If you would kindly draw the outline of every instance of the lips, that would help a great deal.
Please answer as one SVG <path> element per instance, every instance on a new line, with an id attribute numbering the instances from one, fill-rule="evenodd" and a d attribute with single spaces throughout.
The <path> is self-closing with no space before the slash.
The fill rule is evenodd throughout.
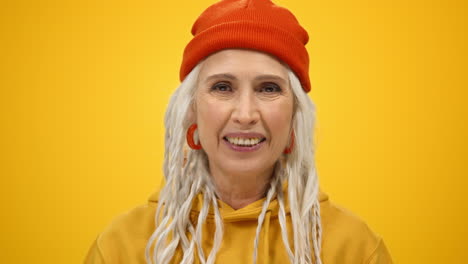
<path id="1" fill-rule="evenodd" d="M 266 139 L 262 134 L 256 133 L 229 133 L 222 138 L 231 145 L 239 147 L 243 147 L 247 148 L 255 146 L 260 144 L 266 140 Z"/>

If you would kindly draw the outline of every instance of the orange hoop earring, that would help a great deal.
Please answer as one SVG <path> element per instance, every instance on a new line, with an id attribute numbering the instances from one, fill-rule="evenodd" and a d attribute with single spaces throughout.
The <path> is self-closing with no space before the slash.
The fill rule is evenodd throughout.
<path id="1" fill-rule="evenodd" d="M 292 151 L 294 147 L 295 142 L 295 138 L 294 129 L 291 134 L 290 146 L 283 151 L 284 154 L 290 154 Z"/>
<path id="2" fill-rule="evenodd" d="M 193 137 L 194 133 L 197 128 L 197 124 L 192 124 L 189 128 L 186 135 L 186 139 L 189 146 L 191 148 L 195 150 L 203 149 L 200 143 L 198 144 L 195 143 Z"/>

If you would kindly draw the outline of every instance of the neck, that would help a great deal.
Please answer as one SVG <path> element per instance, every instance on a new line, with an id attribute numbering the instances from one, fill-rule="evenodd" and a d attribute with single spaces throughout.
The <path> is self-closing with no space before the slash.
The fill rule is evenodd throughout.
<path id="1" fill-rule="evenodd" d="M 221 171 L 210 169 L 218 198 L 236 210 L 244 207 L 264 197 L 266 194 L 269 183 L 273 173 L 273 168 L 272 168 L 264 172 L 258 173 L 252 173 L 232 174 Z"/>

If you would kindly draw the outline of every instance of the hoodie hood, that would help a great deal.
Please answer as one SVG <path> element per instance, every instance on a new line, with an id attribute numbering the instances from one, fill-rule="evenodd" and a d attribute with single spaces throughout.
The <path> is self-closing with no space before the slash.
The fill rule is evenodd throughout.
<path id="1" fill-rule="evenodd" d="M 236 210 L 219 199 L 217 199 L 219 209 L 224 222 L 232 222 L 248 220 L 257 219 L 262 210 L 263 204 L 266 199 L 266 196 L 242 208 Z M 193 214 L 197 214 L 201 211 L 203 204 L 203 194 L 199 193 L 193 201 L 191 212 Z M 272 199 L 267 210 L 270 214 L 270 217 L 277 217 L 279 212 L 279 203 L 275 195 Z M 148 201 L 150 205 L 156 206 L 159 198 L 160 188 L 150 196 Z M 283 184 L 285 211 L 288 214 L 290 210 L 287 192 L 287 184 Z M 328 195 L 319 188 L 319 192 L 318 199 L 321 204 L 329 200 Z M 214 220 L 214 211 L 211 207 L 207 216 L 207 220 Z"/>
<path id="2" fill-rule="evenodd" d="M 243 222 L 247 222 L 258 221 L 258 218 L 261 213 L 264 201 L 266 200 L 266 196 L 242 208 L 236 210 L 221 200 L 217 199 L 219 210 L 224 223 L 226 224 L 233 223 L 237 225 Z M 262 261 L 258 263 L 268 263 L 270 247 L 276 247 L 270 243 L 276 243 L 269 236 L 271 227 L 271 221 L 278 217 L 279 211 L 279 203 L 275 195 L 272 199 L 266 211 L 264 220 L 262 223 L 261 232 L 259 238 L 259 248 L 257 252 L 257 259 Z M 199 193 L 193 200 L 190 215 L 192 221 L 196 221 L 198 215 L 199 215 L 203 205 L 203 194 Z M 284 202 L 286 215 L 290 214 L 290 209 L 287 194 L 287 183 L 283 184 Z M 207 223 L 214 224 L 215 220 L 215 214 L 213 209 L 211 206 L 205 220 Z M 156 207 L 159 196 L 159 191 L 155 191 L 149 199 L 149 203 Z M 328 196 L 319 189 L 319 193 L 318 198 L 321 205 L 328 200 Z"/>

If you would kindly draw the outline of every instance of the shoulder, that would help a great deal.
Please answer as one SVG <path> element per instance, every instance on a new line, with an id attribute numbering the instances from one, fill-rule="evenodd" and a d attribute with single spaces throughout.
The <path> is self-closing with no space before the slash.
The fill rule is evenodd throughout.
<path id="1" fill-rule="evenodd" d="M 145 263 L 144 256 L 144 252 L 147 242 L 154 230 L 154 218 L 156 210 L 156 203 L 151 201 L 147 204 L 138 206 L 114 218 L 110 223 L 98 236 L 88 253 L 85 263 Z"/>
<path id="2" fill-rule="evenodd" d="M 154 215 L 157 207 L 153 204 L 144 204 L 136 207 L 118 216 L 111 221 L 110 225 L 105 228 L 101 234 L 102 239 L 110 238 L 115 239 L 119 239 L 138 238 L 147 237 L 149 232 L 151 232 L 150 235 L 154 229 Z"/>
<path id="3" fill-rule="evenodd" d="M 361 218 L 350 211 L 336 204 L 329 200 L 327 194 L 321 194 L 320 204 L 321 208 L 322 234 L 322 252 L 325 263 L 378 263 L 387 264 L 392 263 L 390 256 L 382 238 L 369 227 Z"/>

